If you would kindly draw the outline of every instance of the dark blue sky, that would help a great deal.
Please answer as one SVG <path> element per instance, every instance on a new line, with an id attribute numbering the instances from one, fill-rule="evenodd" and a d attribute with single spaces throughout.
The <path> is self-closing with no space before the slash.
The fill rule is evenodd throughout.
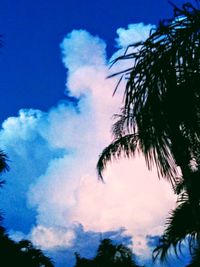
<path id="1" fill-rule="evenodd" d="M 20 0 L 16 1 L 12 0 L 1 0 L 0 5 L 0 32 L 3 36 L 3 47 L 0 52 L 0 88 L 1 92 L 0 103 L 1 109 L 0 122 L 9 116 L 16 115 L 20 108 L 33 108 L 47 110 L 59 100 L 65 98 L 64 93 L 66 74 L 61 61 L 61 57 L 59 45 L 65 35 L 74 29 L 85 29 L 92 34 L 97 35 L 104 39 L 108 45 L 108 55 L 114 50 L 114 41 L 116 29 L 120 27 L 126 27 L 128 24 L 140 22 L 157 24 L 161 18 L 172 16 L 172 10 L 166 0 L 156 0 L 152 1 L 146 0 L 103 0 L 99 1 L 85 0 L 50 0 L 46 1 L 36 0 Z M 179 4 L 185 1 L 173 1 Z"/>

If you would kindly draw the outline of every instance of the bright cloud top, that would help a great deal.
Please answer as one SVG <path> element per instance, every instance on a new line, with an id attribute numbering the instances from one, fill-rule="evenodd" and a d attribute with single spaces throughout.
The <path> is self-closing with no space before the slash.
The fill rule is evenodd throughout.
<path id="1" fill-rule="evenodd" d="M 6 152 L 11 160 L 11 170 L 7 177 L 8 185 L 5 189 L 7 199 L 4 204 L 8 206 L 7 214 L 8 220 L 12 221 L 12 213 L 19 221 L 22 214 L 26 225 L 26 230 L 12 226 L 14 231 L 26 232 L 35 244 L 47 249 L 55 247 L 69 247 L 77 237 L 72 226 L 78 222 L 87 230 L 104 232 L 125 227 L 133 236 L 135 253 L 143 254 L 147 248 L 145 235 L 156 235 L 162 232 L 164 221 L 175 200 L 170 187 L 165 181 L 159 181 L 155 171 L 149 172 L 142 158 L 137 157 L 133 160 L 122 160 L 110 165 L 105 173 L 105 184 L 98 181 L 95 168 L 98 156 L 102 150 L 111 140 L 110 130 L 112 123 L 112 115 L 118 111 L 121 105 L 123 91 L 118 91 L 113 99 L 112 95 L 117 79 L 105 79 L 109 74 L 106 58 L 105 44 L 100 38 L 91 36 L 87 31 L 73 31 L 65 37 L 61 45 L 64 64 L 67 70 L 67 92 L 71 95 L 79 98 L 78 104 L 60 103 L 47 113 L 37 110 L 21 110 L 18 117 L 8 118 L 3 124 L 0 134 L 1 146 Z M 118 47 L 124 47 L 133 42 L 147 37 L 151 26 L 141 24 L 132 24 L 126 29 L 118 29 Z M 16 201 L 16 212 L 10 205 L 10 201 Z M 27 218 L 30 213 L 32 217 L 31 221 Z M 11 177 L 15 177 L 13 182 Z M 17 213 L 21 209 L 22 213 Z"/>
<path id="2" fill-rule="evenodd" d="M 135 43 L 146 40 L 147 39 L 152 28 L 156 26 L 150 25 L 152 24 L 145 25 L 142 23 L 138 23 L 136 24 L 129 24 L 127 29 L 121 28 L 117 29 L 118 38 L 116 38 L 117 46 L 119 48 L 127 48 L 127 46 L 133 44 L 135 41 Z"/>

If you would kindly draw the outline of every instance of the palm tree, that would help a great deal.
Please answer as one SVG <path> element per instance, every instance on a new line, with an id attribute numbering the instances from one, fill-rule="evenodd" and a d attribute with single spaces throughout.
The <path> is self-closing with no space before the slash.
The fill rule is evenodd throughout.
<path id="1" fill-rule="evenodd" d="M 133 255 L 131 250 L 127 247 L 122 244 L 116 245 L 109 239 L 103 239 L 101 242 L 97 251 L 97 254 L 95 258 L 95 261 L 99 267 L 103 266 L 118 267 L 137 267 L 135 260 L 133 259 Z"/>
<path id="2" fill-rule="evenodd" d="M 133 257 L 132 251 L 127 247 L 122 244 L 118 245 L 113 244 L 113 242 L 109 239 L 103 239 L 100 244 L 97 251 L 96 255 L 93 259 L 89 259 L 81 258 L 79 254 L 75 253 L 76 258 L 76 262 L 75 267 L 90 267 L 94 266 L 99 267 L 107 266 L 112 267 L 139 267 L 136 263 Z"/>
<path id="3" fill-rule="evenodd" d="M 133 50 L 132 54 L 127 52 L 115 61 L 134 59 L 134 65 L 130 68 L 114 75 L 122 74 L 128 79 L 124 94 L 124 104 L 119 115 L 116 116 L 117 120 L 113 126 L 114 141 L 104 149 L 98 160 L 97 169 L 100 177 L 102 178 L 102 171 L 105 169 L 107 162 L 122 155 L 127 157 L 134 156 L 138 148 L 144 155 L 149 169 L 155 162 L 159 176 L 166 177 L 172 182 L 177 173 L 177 165 L 181 168 L 182 172 L 186 180 L 190 173 L 190 165 L 192 160 L 196 163 L 196 152 L 194 144 L 199 143 L 200 133 L 200 88 L 199 84 L 200 78 L 200 54 L 199 50 L 200 42 L 200 11 L 189 4 L 185 4 L 182 9 L 174 7 L 174 15 L 173 19 L 166 21 L 162 21 L 157 29 L 152 31 L 151 35 L 146 41 L 132 45 Z"/>
<path id="4" fill-rule="evenodd" d="M 146 41 L 131 45 L 127 50 L 124 55 L 116 59 L 114 63 L 119 60 L 132 60 L 133 66 L 114 75 L 121 75 L 127 79 L 124 95 L 124 103 L 120 114 L 115 116 L 116 120 L 113 126 L 113 134 L 114 138 L 111 144 L 103 150 L 98 160 L 97 167 L 99 177 L 103 179 L 102 173 L 108 162 L 123 156 L 128 157 L 134 156 L 137 150 L 142 151 L 149 169 L 156 165 L 159 177 L 163 177 L 169 180 L 179 196 L 179 204 L 167 221 L 167 227 L 158 247 L 153 253 L 163 259 L 171 246 L 175 248 L 188 238 L 190 248 L 199 241 L 200 229 L 200 195 L 198 191 L 200 184 L 200 64 L 200 10 L 188 3 L 179 8 L 174 6 L 174 17 L 169 20 L 162 20 L 157 29 L 153 29 L 149 37 Z M 181 171 L 181 177 L 177 184 L 178 166 Z"/>

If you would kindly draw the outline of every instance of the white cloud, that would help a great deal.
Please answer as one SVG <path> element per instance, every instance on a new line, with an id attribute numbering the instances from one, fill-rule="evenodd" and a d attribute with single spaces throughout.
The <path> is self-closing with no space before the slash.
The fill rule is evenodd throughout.
<path id="1" fill-rule="evenodd" d="M 129 24 L 127 29 L 121 28 L 117 29 L 118 38 L 116 38 L 117 46 L 119 48 L 127 48 L 127 46 L 141 41 L 145 41 L 148 37 L 152 28 L 155 28 L 155 26 L 150 24 L 146 25 L 143 23 L 139 23 L 135 24 Z"/>
<path id="2" fill-rule="evenodd" d="M 18 197 L 21 198 L 22 182 L 26 184 L 24 191 L 28 208 L 36 211 L 35 221 L 36 227 L 32 228 L 31 236 L 33 241 L 43 247 L 68 246 L 73 239 L 73 230 L 69 230 L 73 223 L 79 221 L 87 230 L 100 231 L 108 231 L 124 227 L 134 236 L 134 252 L 143 253 L 146 248 L 145 236 L 149 234 L 157 234 L 161 232 L 167 214 L 174 204 L 174 197 L 169 186 L 166 182 L 158 180 L 155 170 L 152 172 L 148 172 L 143 160 L 138 158 L 130 161 L 122 160 L 108 167 L 105 173 L 106 184 L 102 184 L 97 179 L 95 167 L 98 157 L 105 145 L 109 144 L 111 137 L 110 131 L 112 122 L 111 118 L 120 108 L 123 94 L 123 90 L 119 90 L 113 99 L 112 95 L 117 79 L 106 79 L 109 73 L 105 53 L 105 43 L 97 37 L 93 37 L 85 31 L 79 30 L 67 35 L 61 45 L 63 57 L 63 61 L 68 72 L 67 81 L 67 91 L 73 96 L 79 97 L 79 104 L 75 106 L 66 103 L 62 103 L 53 108 L 47 113 L 31 110 L 21 110 L 18 117 L 6 119 L 0 134 L 2 145 L 4 144 L 10 157 L 14 159 L 16 167 L 14 166 L 16 181 L 22 181 L 15 187 L 10 188 L 10 195 L 18 189 Z M 145 38 L 149 32 L 149 25 L 138 24 L 129 26 L 128 30 L 118 29 L 118 43 L 120 47 L 124 47 L 132 41 L 128 38 L 132 33 L 137 41 L 141 38 Z M 16 168 L 20 162 L 20 168 Z M 12 168 L 10 174 L 14 174 Z M 13 212 L 12 208 L 9 212 Z"/>
<path id="3" fill-rule="evenodd" d="M 39 225 L 32 229 L 30 236 L 31 239 L 35 245 L 41 247 L 46 250 L 50 249 L 61 248 L 65 247 L 66 248 L 72 246 L 75 236 L 73 231 L 60 227 L 48 227 L 40 225 Z"/>
<path id="4" fill-rule="evenodd" d="M 63 62 L 66 68 L 71 72 L 75 71 L 83 66 L 93 66 L 93 68 L 98 67 L 102 65 L 105 65 L 105 59 L 106 55 L 105 50 L 106 46 L 105 44 L 100 38 L 92 36 L 87 32 L 83 30 L 74 30 L 66 36 L 61 44 L 61 46 L 63 57 Z"/>
<path id="5" fill-rule="evenodd" d="M 81 221 L 87 230 L 99 231 L 101 232 L 115 230 L 123 226 L 127 229 L 126 233 L 134 236 L 134 245 L 133 247 L 135 252 L 142 255 L 148 254 L 147 245 L 145 239 L 146 235 L 158 235 L 162 233 L 165 220 L 169 210 L 174 204 L 175 198 L 172 194 L 170 186 L 166 181 L 158 179 L 155 169 L 151 172 L 148 171 L 145 164 L 144 159 L 137 157 L 133 160 L 121 160 L 109 166 L 105 174 L 105 184 L 97 183 L 93 176 L 85 176 L 80 183 L 77 193 L 78 203 L 73 213 L 72 219 L 75 221 Z"/>

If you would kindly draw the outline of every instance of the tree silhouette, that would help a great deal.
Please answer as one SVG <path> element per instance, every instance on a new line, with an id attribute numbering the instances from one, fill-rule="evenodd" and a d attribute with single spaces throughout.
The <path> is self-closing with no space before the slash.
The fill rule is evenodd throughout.
<path id="1" fill-rule="evenodd" d="M 197 161 L 194 144 L 199 143 L 200 97 L 199 83 L 200 77 L 200 55 L 199 51 L 200 39 L 200 11 L 189 4 L 185 4 L 181 10 L 174 6 L 175 15 L 172 20 L 162 21 L 157 29 L 153 31 L 149 38 L 145 41 L 132 45 L 133 53 L 127 53 L 116 60 L 134 59 L 134 65 L 130 69 L 122 71 L 123 75 L 128 79 L 125 90 L 124 103 L 121 113 L 117 116 L 117 120 L 113 126 L 114 141 L 105 149 L 100 156 L 97 166 L 100 177 L 108 161 L 121 156 L 122 154 L 128 157 L 133 156 L 138 147 L 143 153 L 149 168 L 155 163 L 157 167 L 159 175 L 170 179 L 176 177 L 176 167 L 179 166 L 186 177 L 190 171 L 190 160 Z"/>
<path id="2" fill-rule="evenodd" d="M 199 246 L 195 249 L 194 250 L 192 254 L 192 259 L 190 264 L 185 267 L 199 267 L 200 257 L 200 251 Z"/>
<path id="3" fill-rule="evenodd" d="M 5 230 L 5 228 L 1 227 L 0 228 L 0 262 L 4 264 L 4 266 L 10 266 L 31 267 L 52 267 L 54 266 L 50 259 L 44 255 L 42 251 L 38 249 L 34 248 L 34 247 L 31 242 L 27 240 L 23 240 L 19 242 L 16 242 L 10 239 Z"/>
<path id="4" fill-rule="evenodd" d="M 114 75 L 121 75 L 127 79 L 124 95 L 124 103 L 120 114 L 116 116 L 116 121 L 113 126 L 114 141 L 104 149 L 98 160 L 97 167 L 99 177 L 103 179 L 102 173 L 108 162 L 121 156 L 130 157 L 134 156 L 136 151 L 140 150 L 144 156 L 149 170 L 155 164 L 157 168 L 158 175 L 168 179 L 181 197 L 186 197 L 171 214 L 168 220 L 168 224 L 158 251 L 163 259 L 171 245 L 175 246 L 188 237 L 190 249 L 200 242 L 199 236 L 200 216 L 199 208 L 200 198 L 199 188 L 200 184 L 200 65 L 200 10 L 189 3 L 185 3 L 181 8 L 174 6 L 174 15 L 172 19 L 162 21 L 157 29 L 153 29 L 149 37 L 146 41 L 131 45 L 127 50 L 124 55 L 116 59 L 114 63 L 119 60 L 132 60 L 133 66 Z M 179 167 L 181 171 L 181 177 L 177 178 Z"/>
<path id="5" fill-rule="evenodd" d="M 192 254 L 192 259 L 195 263 L 197 260 L 200 264 L 199 258 L 200 260 L 200 245 L 199 240 L 200 236 L 200 205 L 194 209 L 193 203 L 191 203 L 186 189 L 185 188 L 183 179 L 179 179 L 174 189 L 176 194 L 178 194 L 178 206 L 171 212 L 170 216 L 167 220 L 167 226 L 163 235 L 160 239 L 158 246 L 154 250 L 154 260 L 159 257 L 161 260 L 165 260 L 171 251 L 170 249 L 174 249 L 176 255 L 181 252 L 183 247 L 188 243 Z M 200 186 L 200 179 L 197 179 L 197 181 Z"/>
<path id="6" fill-rule="evenodd" d="M 96 255 L 93 259 L 89 259 L 81 258 L 79 254 L 75 253 L 76 258 L 76 262 L 75 267 L 105 267 L 103 266 L 112 267 L 138 267 L 140 266 L 136 265 L 134 258 L 133 260 L 133 255 L 130 249 L 123 245 L 122 244 L 118 245 L 113 244 L 111 240 L 109 239 L 103 239 L 100 244 L 97 251 Z"/>
<path id="7" fill-rule="evenodd" d="M 8 159 L 6 155 L 3 151 L 0 150 L 0 174 L 2 174 L 4 172 L 9 170 L 9 167 L 7 163 Z M 0 187 L 4 184 L 4 180 L 0 179 Z"/>
<path id="8" fill-rule="evenodd" d="M 76 261 L 76 263 L 74 267 L 90 267 L 94 266 L 94 264 L 93 260 L 88 259 L 84 258 L 83 258 L 77 253 L 75 253 Z"/>

